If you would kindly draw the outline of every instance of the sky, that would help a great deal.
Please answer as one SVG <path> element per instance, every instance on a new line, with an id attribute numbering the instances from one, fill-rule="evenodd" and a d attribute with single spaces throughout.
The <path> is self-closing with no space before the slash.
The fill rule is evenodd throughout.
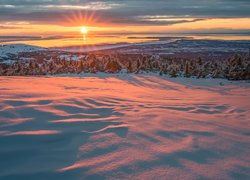
<path id="1" fill-rule="evenodd" d="M 91 33 L 105 33 L 109 34 L 120 33 L 212 33 L 235 33 L 250 32 L 250 0 L 105 0 L 101 1 L 89 0 L 0 0 L 0 36 L 29 35 L 73 35 L 79 33 L 80 27 L 87 26 Z"/>

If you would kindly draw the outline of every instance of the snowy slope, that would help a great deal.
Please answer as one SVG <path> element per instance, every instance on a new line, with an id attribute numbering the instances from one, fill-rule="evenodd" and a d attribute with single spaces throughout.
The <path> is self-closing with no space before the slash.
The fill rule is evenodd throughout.
<path id="1" fill-rule="evenodd" d="M 9 54 L 12 54 L 17 55 L 18 53 L 25 52 L 33 52 L 45 50 L 47 49 L 36 46 L 29 45 L 23 44 L 14 44 L 12 45 L 4 45 L 0 46 L 0 57 L 8 57 Z"/>
<path id="2" fill-rule="evenodd" d="M 250 107 L 249 103 L 250 93 L 250 83 L 234 82 L 218 79 L 197 79 L 175 78 L 171 79 L 152 75 L 112 75 L 96 73 L 96 75 L 68 77 L 0 77 L 0 155 L 1 159 L 0 168 L 0 179 L 132 179 L 250 179 L 250 158 L 249 154 L 250 142 Z"/>

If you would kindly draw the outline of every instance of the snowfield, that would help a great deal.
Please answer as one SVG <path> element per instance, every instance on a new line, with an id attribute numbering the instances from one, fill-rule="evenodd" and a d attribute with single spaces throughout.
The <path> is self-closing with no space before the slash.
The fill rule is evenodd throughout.
<path id="1" fill-rule="evenodd" d="M 0 179 L 122 179 L 250 179 L 250 174 L 250 84 L 244 81 L 233 82 L 220 79 L 166 78 L 154 75 L 128 74 L 98 74 L 91 74 L 66 76 L 16 77 L 0 77 Z"/>
<path id="2" fill-rule="evenodd" d="M 46 50 L 46 48 L 43 48 L 35 46 L 23 44 L 14 44 L 12 45 L 4 45 L 0 46 L 0 58 L 3 57 L 8 57 L 9 54 L 14 55 L 18 55 L 19 53 L 28 52 L 33 52 Z"/>

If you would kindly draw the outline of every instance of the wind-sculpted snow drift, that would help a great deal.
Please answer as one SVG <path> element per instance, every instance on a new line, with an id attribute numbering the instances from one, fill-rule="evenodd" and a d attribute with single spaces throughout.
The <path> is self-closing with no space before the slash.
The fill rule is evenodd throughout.
<path id="1" fill-rule="evenodd" d="M 169 78 L 152 75 L 112 74 L 95 74 L 67 77 L 0 77 L 0 179 L 102 179 L 250 179 L 250 159 L 249 155 L 250 143 L 250 104 L 250 87 L 248 83 L 237 81 L 232 82 L 225 80 L 217 79 Z"/>

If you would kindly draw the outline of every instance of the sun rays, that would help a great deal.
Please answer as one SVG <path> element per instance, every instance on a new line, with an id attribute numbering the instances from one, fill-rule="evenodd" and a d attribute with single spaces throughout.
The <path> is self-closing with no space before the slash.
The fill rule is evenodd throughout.
<path id="1" fill-rule="evenodd" d="M 75 11 L 70 12 L 72 13 L 66 14 L 64 16 L 66 26 L 78 27 L 79 31 L 80 29 L 80 34 L 82 34 L 82 39 L 84 40 L 84 44 L 85 44 L 87 37 L 87 33 L 88 35 L 90 31 L 92 27 L 93 27 L 99 22 L 99 18 L 98 17 L 94 10 L 79 10 Z"/>

